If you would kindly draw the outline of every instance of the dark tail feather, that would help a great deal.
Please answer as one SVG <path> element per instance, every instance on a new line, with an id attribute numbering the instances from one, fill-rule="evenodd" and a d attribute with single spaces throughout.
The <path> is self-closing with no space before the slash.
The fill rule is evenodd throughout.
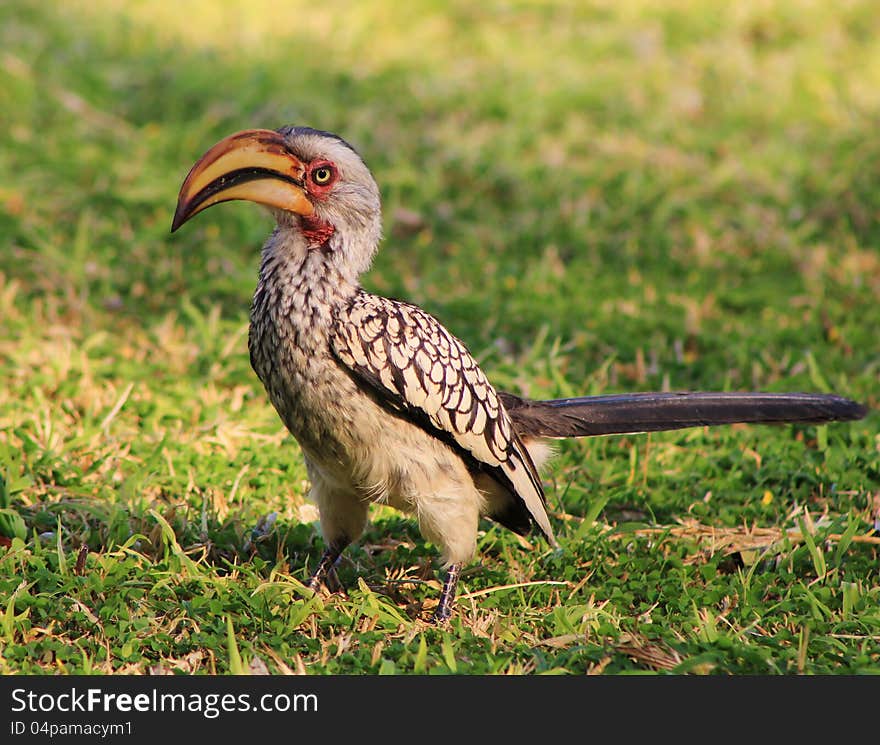
<path id="1" fill-rule="evenodd" d="M 814 423 L 860 419 L 866 415 L 867 407 L 834 394 L 737 392 L 732 393 L 679 392 L 675 393 L 642 393 L 607 395 L 543 401 L 533 401 L 502 392 L 501 397 L 521 435 L 557 438 L 672 430 L 690 427 L 739 423 L 774 423 L 797 422 Z"/>

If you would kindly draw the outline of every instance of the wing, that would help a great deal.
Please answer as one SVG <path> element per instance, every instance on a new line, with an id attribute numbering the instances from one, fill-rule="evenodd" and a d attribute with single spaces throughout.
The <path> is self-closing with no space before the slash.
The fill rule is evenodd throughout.
<path id="1" fill-rule="evenodd" d="M 375 392 L 385 404 L 454 448 L 480 470 L 488 473 L 520 500 L 551 543 L 555 541 L 546 511 L 543 491 L 535 468 L 525 447 L 513 429 L 510 418 L 496 392 L 464 345 L 431 316 L 415 306 L 361 292 L 337 318 L 331 343 L 335 356 L 359 380 Z"/>

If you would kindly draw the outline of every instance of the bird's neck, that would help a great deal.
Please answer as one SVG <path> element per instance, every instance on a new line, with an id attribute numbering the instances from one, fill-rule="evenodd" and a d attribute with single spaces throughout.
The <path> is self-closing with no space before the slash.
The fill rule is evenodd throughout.
<path id="1" fill-rule="evenodd" d="M 348 302 L 351 297 L 359 291 L 358 274 L 342 257 L 341 235 L 333 235 L 323 244 L 317 246 L 306 238 L 301 232 L 279 228 L 272 234 L 263 247 L 258 286 L 255 294 L 252 316 L 272 320 L 276 325 L 289 326 L 300 332 L 308 330 L 308 334 L 297 333 L 300 338 L 308 336 L 316 341 L 329 331 L 338 308 Z"/>

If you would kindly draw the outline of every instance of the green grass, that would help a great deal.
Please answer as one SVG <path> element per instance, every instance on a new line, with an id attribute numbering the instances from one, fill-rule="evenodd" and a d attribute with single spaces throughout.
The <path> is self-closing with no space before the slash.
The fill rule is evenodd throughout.
<path id="1" fill-rule="evenodd" d="M 414 522 L 387 509 L 374 511 L 371 529 L 340 565 L 346 596 L 310 597 L 301 584 L 322 550 L 300 452 L 271 409 L 247 359 L 245 337 L 259 247 L 271 225 L 261 210 L 239 203 L 212 210 L 172 237 L 168 234 L 178 187 L 193 161 L 217 139 L 238 129 L 300 123 L 338 132 L 360 148 L 382 187 L 387 238 L 365 285 L 416 302 L 435 314 L 469 345 L 498 387 L 537 397 L 652 389 L 834 390 L 878 407 L 880 380 L 880 10 L 875 2 L 473 3 L 276 3 L 40 2 L 0 5 L 0 499 L 0 560 L 0 673 L 112 672 L 505 673 L 587 672 L 880 673 L 880 592 L 874 523 L 880 499 L 880 417 L 831 426 L 733 427 L 563 443 L 546 479 L 562 553 L 485 523 L 454 620 L 441 630 L 424 623 L 439 590 L 435 548 L 422 542 Z"/>

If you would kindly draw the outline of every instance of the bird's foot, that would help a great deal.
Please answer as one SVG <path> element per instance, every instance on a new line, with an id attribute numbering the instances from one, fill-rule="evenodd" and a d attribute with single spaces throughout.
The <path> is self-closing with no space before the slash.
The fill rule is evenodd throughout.
<path id="1" fill-rule="evenodd" d="M 325 550 L 318 564 L 307 583 L 307 587 L 314 592 L 318 592 L 322 584 L 333 594 L 342 590 L 342 586 L 335 569 L 335 565 L 341 554 L 344 547 L 335 544 Z"/>
<path id="2" fill-rule="evenodd" d="M 334 594 L 339 593 L 343 590 L 342 584 L 338 577 L 335 567 L 331 567 L 324 572 L 323 576 L 318 576 L 317 572 L 312 575 L 307 583 L 307 587 L 314 592 L 318 592 L 323 585 L 329 592 Z"/>
<path id="3" fill-rule="evenodd" d="M 331 569 L 322 577 L 311 576 L 306 585 L 309 590 L 316 593 L 320 592 L 323 588 L 331 594 L 336 594 L 342 591 L 343 587 L 334 569 Z"/>

